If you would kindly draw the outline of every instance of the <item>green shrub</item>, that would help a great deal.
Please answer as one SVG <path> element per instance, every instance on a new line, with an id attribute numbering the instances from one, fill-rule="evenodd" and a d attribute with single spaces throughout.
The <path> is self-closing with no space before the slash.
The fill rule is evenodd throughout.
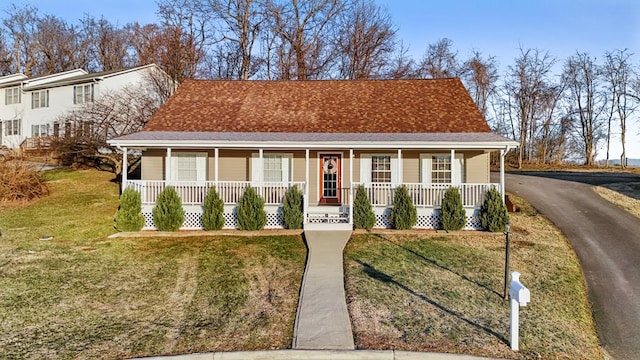
<path id="1" fill-rule="evenodd" d="M 182 203 L 180 198 L 176 191 L 172 186 L 167 186 L 159 195 L 155 206 L 153 209 L 153 219 L 156 229 L 160 231 L 176 231 L 183 225 L 185 211 L 182 207 Z"/>
<path id="2" fill-rule="evenodd" d="M 462 229 L 466 223 L 466 214 L 462 204 L 462 200 L 458 187 L 449 187 L 443 196 L 441 210 L 441 218 L 442 228 L 447 231 L 457 231 Z"/>
<path id="3" fill-rule="evenodd" d="M 503 202 L 502 195 L 496 188 L 494 185 L 487 192 L 485 199 L 481 207 L 479 216 L 482 228 L 491 232 L 502 232 L 505 230 L 505 226 L 508 220 L 508 216 L 506 208 Z"/>
<path id="4" fill-rule="evenodd" d="M 248 186 L 245 190 L 237 206 L 238 226 L 239 230 L 261 230 L 266 224 L 267 220 L 264 208 L 264 199 L 256 193 L 255 188 Z"/>
<path id="5" fill-rule="evenodd" d="M 215 188 L 216 187 L 210 187 L 204 201 L 203 208 L 204 208 L 202 217 L 203 229 L 206 230 L 219 230 L 223 228 L 225 219 L 224 218 L 224 203 Z"/>
<path id="6" fill-rule="evenodd" d="M 357 188 L 353 205 L 353 209 L 354 213 L 353 215 L 354 225 L 356 229 L 364 229 L 371 230 L 375 224 L 376 218 L 369 198 L 368 197 L 365 187 L 363 185 L 359 185 Z"/>
<path id="7" fill-rule="evenodd" d="M 291 186 L 286 191 L 282 210 L 283 222 L 286 229 L 301 229 L 304 220 L 303 203 L 303 192 L 296 186 Z"/>
<path id="8" fill-rule="evenodd" d="M 390 219 L 393 228 L 401 230 L 407 230 L 413 228 L 417 221 L 417 211 L 412 201 L 407 189 L 403 184 L 396 189 L 393 202 L 393 206 L 391 210 Z"/>
<path id="9" fill-rule="evenodd" d="M 119 200 L 119 206 L 114 218 L 115 224 L 115 228 L 119 231 L 131 232 L 135 231 L 139 231 L 144 227 L 145 219 L 141 212 L 141 196 L 139 192 L 131 188 L 126 188 L 122 193 Z"/>

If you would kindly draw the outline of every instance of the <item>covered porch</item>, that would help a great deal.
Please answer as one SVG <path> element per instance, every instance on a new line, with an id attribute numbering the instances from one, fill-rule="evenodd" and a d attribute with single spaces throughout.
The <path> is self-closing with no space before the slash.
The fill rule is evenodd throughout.
<path id="1" fill-rule="evenodd" d="M 207 147 L 201 145 L 196 148 L 173 147 L 136 149 L 143 151 L 143 173 L 141 180 L 133 180 L 123 176 L 122 189 L 129 187 L 141 192 L 142 212 L 146 220 L 145 229 L 154 229 L 152 210 L 161 191 L 168 186 L 174 187 L 180 196 L 185 210 L 183 229 L 201 229 L 204 199 L 210 187 L 215 187 L 224 202 L 225 228 L 237 228 L 236 206 L 246 187 L 253 186 L 265 201 L 267 220 L 266 228 L 283 228 L 281 212 L 284 195 L 289 187 L 298 187 L 303 193 L 304 228 L 337 226 L 353 228 L 353 201 L 357 186 L 363 184 L 374 209 L 377 228 L 390 228 L 389 214 L 397 186 L 406 186 L 419 215 L 416 228 L 437 228 L 439 224 L 439 210 L 443 194 L 451 185 L 459 188 L 467 215 L 467 229 L 478 229 L 480 225 L 476 215 L 488 188 L 495 187 L 504 194 L 504 155 L 506 148 L 495 149 L 462 147 L 458 149 L 431 148 L 376 148 L 354 147 L 342 149 L 278 147 L 250 148 Z M 500 151 L 500 183 L 489 183 L 488 158 L 491 151 Z M 475 163 L 483 163 L 484 169 L 476 169 Z M 123 152 L 129 152 L 130 148 L 122 147 Z M 122 167 L 127 174 L 126 160 Z M 185 180 L 185 174 L 190 174 L 190 180 Z M 156 167 L 158 171 L 144 171 Z"/>

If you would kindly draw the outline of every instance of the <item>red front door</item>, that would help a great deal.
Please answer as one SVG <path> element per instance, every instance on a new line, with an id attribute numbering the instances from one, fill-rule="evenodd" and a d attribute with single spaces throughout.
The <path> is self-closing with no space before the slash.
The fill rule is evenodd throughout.
<path id="1" fill-rule="evenodd" d="M 320 204 L 340 204 L 341 202 L 341 154 L 320 154 Z"/>

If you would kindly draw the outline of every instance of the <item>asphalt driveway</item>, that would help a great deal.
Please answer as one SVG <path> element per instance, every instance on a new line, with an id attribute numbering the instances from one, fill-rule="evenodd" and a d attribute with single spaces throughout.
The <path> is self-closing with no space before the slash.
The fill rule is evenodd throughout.
<path id="1" fill-rule="evenodd" d="M 640 359 L 640 220 L 632 215 L 603 199 L 591 189 L 592 185 L 626 182 L 640 182 L 640 176 L 630 174 L 565 172 L 528 172 L 506 175 L 506 190 L 524 198 L 559 227 L 569 239 L 579 257 L 586 280 L 600 339 L 606 351 L 615 359 Z"/>

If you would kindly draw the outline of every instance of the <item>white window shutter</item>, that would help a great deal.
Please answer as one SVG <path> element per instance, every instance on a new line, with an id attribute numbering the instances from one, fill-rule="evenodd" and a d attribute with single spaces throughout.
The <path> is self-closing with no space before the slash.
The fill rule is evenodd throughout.
<path id="1" fill-rule="evenodd" d="M 432 181 L 431 177 L 432 171 L 431 173 L 432 167 L 432 155 L 430 154 L 422 154 L 420 155 L 421 159 L 421 183 L 424 184 L 430 184 Z"/>
<path id="2" fill-rule="evenodd" d="M 258 186 L 261 182 L 262 177 L 260 173 L 260 169 L 262 168 L 259 163 L 260 159 L 259 157 L 259 153 L 252 153 L 251 164 L 251 176 L 252 186 Z"/>
<path id="3" fill-rule="evenodd" d="M 292 181 L 292 162 L 293 154 L 283 154 L 282 158 L 282 179 L 283 183 L 287 183 L 291 181 Z"/>
<path id="4" fill-rule="evenodd" d="M 371 183 L 371 179 L 372 155 L 370 154 L 361 154 L 360 159 L 360 183 L 364 184 L 368 184 Z"/>
<path id="5" fill-rule="evenodd" d="M 399 185 L 398 163 L 398 160 L 397 155 L 390 156 L 391 183 L 395 186 Z"/>
<path id="6" fill-rule="evenodd" d="M 207 153 L 202 152 L 204 153 L 196 153 L 196 177 L 197 181 L 202 182 L 206 182 L 207 170 L 206 166 L 207 162 Z"/>
<path id="7" fill-rule="evenodd" d="M 458 185 L 462 183 L 465 179 L 464 178 L 464 155 L 462 154 L 455 154 L 455 160 L 452 165 L 452 183 L 456 185 Z"/>

